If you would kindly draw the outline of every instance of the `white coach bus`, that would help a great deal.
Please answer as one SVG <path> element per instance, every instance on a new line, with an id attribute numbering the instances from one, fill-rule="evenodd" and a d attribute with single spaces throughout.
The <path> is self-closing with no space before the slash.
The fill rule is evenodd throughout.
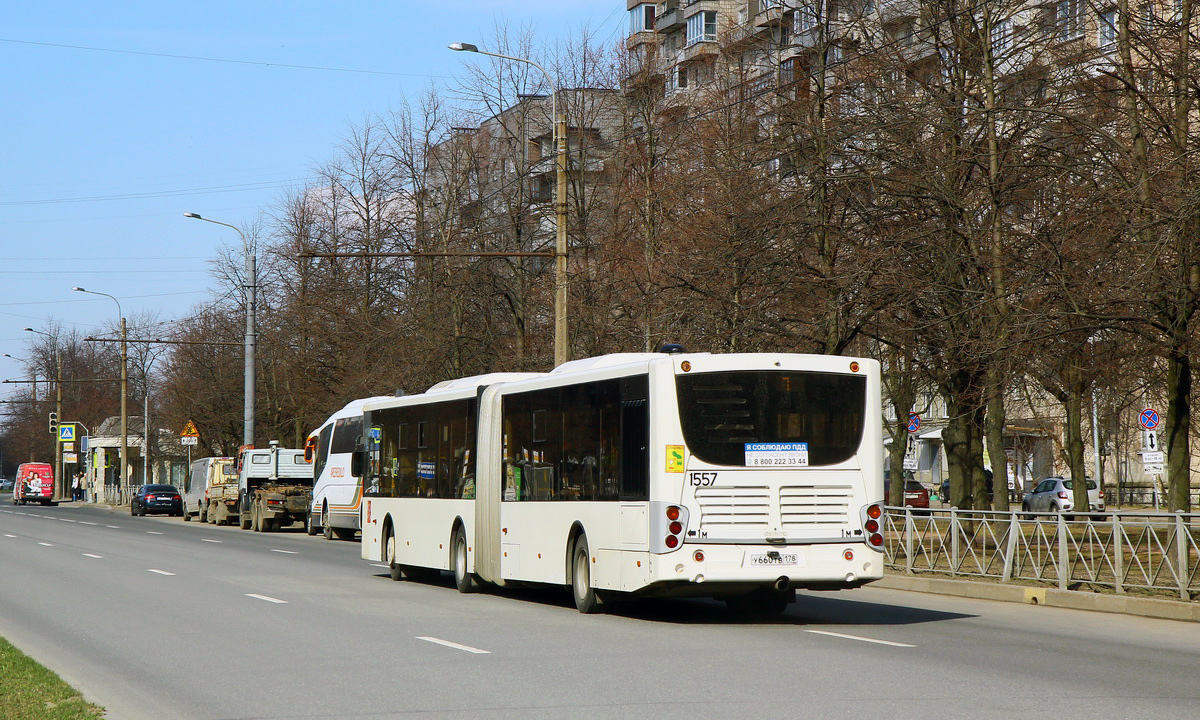
<path id="1" fill-rule="evenodd" d="M 362 488 L 361 477 L 352 472 L 351 459 L 352 452 L 363 446 L 363 407 L 367 402 L 385 400 L 388 396 L 352 400 L 309 435 L 305 447 L 305 460 L 314 464 L 314 479 L 313 500 L 306 518 L 306 529 L 309 536 L 321 531 L 325 538 L 352 539 L 360 527 Z"/>
<path id="2" fill-rule="evenodd" d="M 580 612 L 594 612 L 620 595 L 724 597 L 732 607 L 779 613 L 795 598 L 795 588 L 836 589 L 857 587 L 882 577 L 882 437 L 879 364 L 869 359 L 789 354 L 646 354 L 611 355 L 565 363 L 551 373 L 529 376 L 480 376 L 441 384 L 420 395 L 367 403 L 362 558 L 388 564 L 393 579 L 450 569 L 461 592 L 471 591 L 479 580 L 499 586 L 529 582 L 570 586 Z"/>

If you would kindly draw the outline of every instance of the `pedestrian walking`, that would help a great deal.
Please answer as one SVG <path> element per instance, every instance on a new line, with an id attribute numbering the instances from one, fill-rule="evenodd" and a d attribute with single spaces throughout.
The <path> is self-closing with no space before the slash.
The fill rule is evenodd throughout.
<path id="1" fill-rule="evenodd" d="M 71 491 L 71 497 L 72 501 L 78 501 L 80 498 L 81 473 L 77 472 L 72 478 Z"/>

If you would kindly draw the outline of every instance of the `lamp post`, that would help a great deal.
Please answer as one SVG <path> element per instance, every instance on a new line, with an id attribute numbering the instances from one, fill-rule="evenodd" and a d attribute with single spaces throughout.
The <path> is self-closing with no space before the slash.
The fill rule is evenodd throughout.
<path id="1" fill-rule="evenodd" d="M 254 440 L 255 344 L 256 340 L 255 325 L 256 303 L 256 250 L 247 240 L 241 230 L 234 225 L 202 217 L 198 213 L 186 212 L 183 217 L 201 220 L 234 229 L 241 237 L 245 251 L 246 275 L 246 308 L 244 350 L 244 398 L 243 445 L 253 446 Z"/>
<path id="2" fill-rule="evenodd" d="M 24 331 L 38 334 L 50 338 L 55 360 L 56 384 L 56 402 L 55 417 L 61 422 L 62 416 L 62 375 L 61 358 L 56 336 L 30 327 L 24 327 Z M 53 439 L 55 450 L 55 467 L 54 500 L 59 501 L 64 498 L 66 485 L 62 476 L 62 445 L 56 433 Z"/>
<path id="3" fill-rule="evenodd" d="M 104 296 L 112 299 L 117 305 L 118 309 L 121 337 L 121 344 L 120 355 L 121 359 L 120 388 L 120 430 L 121 434 L 120 465 L 118 479 L 122 493 L 126 484 L 127 478 L 128 437 L 127 392 L 128 373 L 127 336 L 126 319 L 118 299 L 107 293 L 87 290 L 81 287 L 73 287 L 72 290 L 84 293 Z"/>
<path id="4" fill-rule="evenodd" d="M 534 66 L 544 74 L 551 91 L 554 126 L 553 134 L 556 146 L 556 199 L 555 294 L 554 362 L 557 367 L 568 360 L 567 325 L 567 213 L 566 186 L 566 157 L 567 145 L 565 116 L 560 114 L 557 103 L 557 91 L 552 78 L 542 65 L 530 59 L 517 57 L 481 50 L 475 44 L 456 42 L 448 46 L 450 50 L 475 53 L 528 64 Z"/>

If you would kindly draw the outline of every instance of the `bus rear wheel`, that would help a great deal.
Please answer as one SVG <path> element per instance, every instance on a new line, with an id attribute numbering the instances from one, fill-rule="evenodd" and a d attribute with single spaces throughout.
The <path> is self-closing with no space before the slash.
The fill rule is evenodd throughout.
<path id="1" fill-rule="evenodd" d="M 398 581 L 402 579 L 403 575 L 402 567 L 396 561 L 396 543 L 395 534 L 393 528 L 389 525 L 387 529 L 387 533 L 385 537 L 384 559 L 389 569 L 390 576 L 393 581 Z"/>
<path id="2" fill-rule="evenodd" d="M 452 547 L 451 560 L 456 587 L 460 593 L 468 593 L 475 592 L 478 588 L 475 578 L 468 570 L 468 548 L 463 527 L 459 525 L 455 531 Z"/>
<path id="3" fill-rule="evenodd" d="M 572 555 L 572 587 L 575 604 L 579 612 L 586 614 L 592 614 L 600 612 L 603 608 L 603 599 L 590 582 L 590 554 L 587 542 L 586 535 L 580 535 L 575 544 Z"/>
<path id="4" fill-rule="evenodd" d="M 334 538 L 333 529 L 330 523 L 329 511 L 327 505 L 323 506 L 321 516 L 322 532 L 324 539 L 331 540 Z"/>

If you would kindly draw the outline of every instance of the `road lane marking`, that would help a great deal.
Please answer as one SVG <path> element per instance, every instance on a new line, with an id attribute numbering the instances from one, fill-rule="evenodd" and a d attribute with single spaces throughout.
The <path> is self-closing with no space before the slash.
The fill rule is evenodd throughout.
<path id="1" fill-rule="evenodd" d="M 298 554 L 298 552 L 296 551 L 291 551 L 275 549 L 271 549 L 271 552 L 286 554 Z"/>
<path id="2" fill-rule="evenodd" d="M 60 521 L 72 523 L 75 523 L 76 521 L 72 519 L 60 518 Z"/>
<path id="3" fill-rule="evenodd" d="M 83 556 L 98 559 L 103 559 L 103 556 L 98 555 L 89 553 L 84 553 Z"/>
<path id="4" fill-rule="evenodd" d="M 490 651 L 480 649 L 452 642 L 432 637 L 422 636 L 418 636 L 417 639 L 436 644 L 456 649 L 475 654 L 491 654 Z"/>
<path id="5" fill-rule="evenodd" d="M 120 529 L 120 527 L 118 526 L 114 526 L 108 525 L 105 527 L 112 529 Z"/>
<path id="6" fill-rule="evenodd" d="M 210 539 L 201 539 L 202 542 L 215 543 L 221 543 L 222 541 Z"/>
<path id="7" fill-rule="evenodd" d="M 16 538 L 17 536 L 9 534 L 5 534 L 4 536 L 8 538 Z"/>
<path id="8" fill-rule="evenodd" d="M 174 573 L 157 569 L 148 569 L 148 573 L 149 572 L 166 576 L 173 576 L 176 574 Z"/>
<path id="9" fill-rule="evenodd" d="M 163 533 L 159 532 L 152 531 L 148 531 L 147 534 L 156 535 L 163 535 Z"/>
<path id="10" fill-rule="evenodd" d="M 84 521 L 79 521 L 79 525 L 80 524 L 91 526 L 97 526 L 97 523 L 90 522 Z"/>
<path id="11" fill-rule="evenodd" d="M 54 545 L 50 543 L 42 542 L 37 543 L 41 546 L 50 547 L 54 547 Z"/>
<path id="12" fill-rule="evenodd" d="M 246 594 L 246 596 L 252 598 L 261 600 L 277 604 L 287 604 L 288 601 L 257 594 Z"/>
<path id="13" fill-rule="evenodd" d="M 914 645 L 888 641 L 845 634 L 828 631 L 814 630 L 809 629 L 804 632 L 822 635 L 865 642 L 897 647 L 905 647 L 910 648 L 917 647 Z"/>

